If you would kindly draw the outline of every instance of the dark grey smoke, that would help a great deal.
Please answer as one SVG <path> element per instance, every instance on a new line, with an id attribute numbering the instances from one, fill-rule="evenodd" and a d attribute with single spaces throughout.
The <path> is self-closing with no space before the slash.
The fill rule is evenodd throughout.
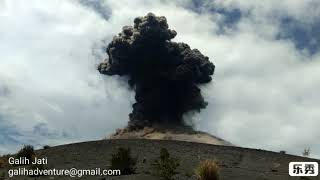
<path id="1" fill-rule="evenodd" d="M 98 66 L 99 73 L 110 75 L 129 76 L 129 84 L 136 92 L 135 98 L 137 102 L 133 104 L 133 111 L 129 114 L 130 120 L 127 126 L 131 129 L 135 129 L 156 124 L 177 125 L 184 125 L 183 114 L 187 112 L 196 110 L 199 111 L 207 105 L 202 96 L 201 91 L 198 87 L 199 84 L 207 83 L 212 80 L 211 76 L 214 72 L 215 66 L 210 62 L 208 57 L 203 55 L 199 50 L 190 48 L 187 44 L 170 41 L 177 35 L 176 31 L 169 29 L 166 18 L 162 16 L 158 17 L 151 13 L 144 17 L 138 17 L 134 19 L 134 26 L 124 26 L 122 32 L 115 36 L 106 49 L 109 58 Z"/>

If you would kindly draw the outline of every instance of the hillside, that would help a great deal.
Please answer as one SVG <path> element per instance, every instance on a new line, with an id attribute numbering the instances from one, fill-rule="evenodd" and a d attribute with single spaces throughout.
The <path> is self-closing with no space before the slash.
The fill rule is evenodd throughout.
<path id="1" fill-rule="evenodd" d="M 196 166 L 200 160 L 207 159 L 216 159 L 221 168 L 221 179 L 226 180 L 300 180 L 301 178 L 288 177 L 288 163 L 291 161 L 316 161 L 320 162 L 319 160 L 312 159 L 267 151 L 230 146 L 224 146 L 196 143 L 167 140 L 132 139 L 128 140 L 122 139 L 115 140 L 104 140 L 64 145 L 53 147 L 43 150 L 38 150 L 36 153 L 38 157 L 48 157 L 48 164 L 45 168 L 57 168 L 62 169 L 75 167 L 81 169 L 107 168 L 110 164 L 111 153 L 115 151 L 117 147 L 130 147 L 134 156 L 138 156 L 137 171 L 135 175 L 112 177 L 106 177 L 106 179 L 123 180 L 123 179 L 138 180 L 156 180 L 160 178 L 154 176 L 154 170 L 151 165 L 155 158 L 159 156 L 160 148 L 164 147 L 168 149 L 171 155 L 180 159 L 179 173 L 176 178 L 181 180 L 196 179 L 192 175 Z M 38 179 L 72 179 L 69 177 L 39 177 Z M 102 180 L 102 177 L 84 177 L 80 179 L 97 179 Z M 35 178 L 16 177 L 13 179 L 33 179 Z M 308 178 L 311 180 L 320 180 L 319 176 L 314 178 Z M 0 174 L 7 171 L 7 169 L 1 168 Z"/>

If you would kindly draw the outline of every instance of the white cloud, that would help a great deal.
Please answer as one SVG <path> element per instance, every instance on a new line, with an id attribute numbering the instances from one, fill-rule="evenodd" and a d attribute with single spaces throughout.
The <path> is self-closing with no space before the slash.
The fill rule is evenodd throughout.
<path id="1" fill-rule="evenodd" d="M 8 121 L 16 127 L 30 142 L 37 140 L 41 143 L 48 143 L 65 142 L 78 140 L 99 139 L 109 133 L 113 132 L 115 127 L 121 127 L 125 125 L 130 109 L 130 98 L 120 98 L 133 96 L 114 79 L 104 88 L 103 80 L 96 70 L 97 59 L 92 55 L 92 48 L 103 39 L 112 36 L 108 32 L 109 24 L 91 11 L 71 1 L 32 1 L 28 2 L 14 1 L 6 1 L 5 14 L 0 16 L 0 31 L 1 35 L 0 50 L 1 57 L 0 76 L 1 82 L 5 82 L 6 87 L 10 93 L 6 96 L 1 97 L 0 113 L 4 115 L 3 121 Z M 44 122 L 51 132 L 58 133 L 57 137 L 42 137 L 33 133 L 35 126 Z M 106 91 L 112 91 L 113 97 L 106 97 Z M 67 131 L 66 141 L 61 137 Z M 112 88 L 107 86 L 112 83 Z"/>
<path id="2" fill-rule="evenodd" d="M 306 147 L 310 146 L 314 157 L 320 157 L 320 145 L 316 142 L 320 137 L 318 129 L 320 116 L 318 109 L 320 97 L 316 91 L 320 88 L 320 75 L 318 70 L 320 59 L 320 52 L 312 56 L 294 48 L 294 42 L 287 40 L 276 40 L 275 36 L 280 30 L 277 19 L 269 17 L 276 11 L 278 16 L 291 16 L 302 21 L 308 16 L 308 22 L 320 11 L 306 11 L 308 7 L 318 8 L 315 1 L 285 1 L 278 3 L 271 1 L 261 3 L 257 1 L 215 1 L 214 6 L 229 8 L 239 8 L 243 11 L 254 12 L 241 18 L 236 30 L 226 34 L 216 34 L 218 24 L 222 19 L 221 15 L 204 13 L 198 14 L 183 8 L 175 3 L 167 1 L 126 0 L 122 1 L 112 0 L 104 1 L 112 12 L 108 22 L 90 9 L 71 1 L 34 1 L 25 2 L 17 1 L 6 1 L 5 9 L 0 16 L 0 52 L 1 56 L 0 79 L 6 82 L 11 95 L 1 98 L 0 111 L 14 124 L 31 138 L 35 138 L 32 133 L 33 127 L 44 122 L 50 131 L 59 133 L 68 132 L 67 139 L 59 138 L 47 141 L 46 137 L 42 138 L 44 142 L 73 141 L 99 138 L 126 124 L 128 114 L 131 110 L 130 106 L 133 101 L 133 93 L 128 90 L 125 81 L 118 81 L 119 77 L 103 77 L 96 72 L 95 67 L 98 57 L 104 56 L 99 49 L 102 39 L 109 41 L 112 36 L 121 30 L 121 27 L 132 23 L 134 17 L 144 15 L 150 11 L 167 17 L 170 27 L 179 33 L 174 41 L 183 41 L 200 50 L 209 57 L 217 65 L 213 83 L 203 86 L 203 92 L 210 105 L 196 117 L 200 119 L 198 128 L 215 134 L 238 145 L 279 151 L 286 150 L 291 153 L 298 154 Z M 93 50 L 99 56 L 92 55 L 92 48 L 98 48 Z M 207 6 L 212 5 L 209 0 Z"/>

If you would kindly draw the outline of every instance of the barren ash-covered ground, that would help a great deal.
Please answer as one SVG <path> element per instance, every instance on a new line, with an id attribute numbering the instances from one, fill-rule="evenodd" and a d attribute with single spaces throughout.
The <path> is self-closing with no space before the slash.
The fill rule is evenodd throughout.
<path id="1" fill-rule="evenodd" d="M 155 173 L 155 169 L 152 165 L 159 154 L 161 148 L 167 148 L 171 156 L 178 158 L 180 165 L 178 168 L 178 173 L 174 179 L 187 180 L 196 179 L 194 172 L 195 168 L 201 160 L 210 159 L 215 159 L 220 167 L 220 176 L 221 180 L 302 180 L 303 178 L 288 176 L 288 163 L 291 161 L 315 161 L 320 162 L 319 160 L 312 159 L 262 150 L 244 148 L 233 146 L 228 146 L 189 142 L 170 140 L 131 139 L 109 139 L 58 146 L 36 151 L 36 157 L 48 157 L 48 164 L 44 168 L 48 168 L 66 169 L 74 167 L 78 169 L 93 169 L 97 168 L 108 169 L 110 165 L 111 154 L 115 152 L 120 147 L 130 147 L 133 156 L 137 157 L 136 174 L 111 177 L 90 176 L 75 179 L 102 180 L 100 179 L 129 180 L 156 180 L 161 179 Z M 51 177 L 43 176 L 37 178 L 24 176 L 11 178 L 12 179 L 70 179 L 70 177 L 60 176 Z M 0 174 L 7 171 L 7 168 L 0 168 Z M 309 180 L 316 180 L 320 179 L 319 177 L 310 177 Z M 18 165 L 16 168 L 22 167 Z"/>

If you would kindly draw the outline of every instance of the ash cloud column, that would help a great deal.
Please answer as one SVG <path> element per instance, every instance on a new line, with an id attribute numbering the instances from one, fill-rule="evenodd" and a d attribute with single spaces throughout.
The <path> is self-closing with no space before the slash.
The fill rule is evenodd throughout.
<path id="1" fill-rule="evenodd" d="M 187 44 L 170 41 L 177 35 L 176 31 L 169 29 L 166 18 L 150 13 L 143 17 L 138 17 L 134 19 L 134 26 L 124 26 L 122 32 L 115 36 L 108 46 L 106 50 L 108 58 L 98 66 L 100 74 L 111 75 L 129 76 L 128 82 L 135 92 L 136 103 L 133 104 L 133 111 L 129 115 L 128 129 L 139 129 L 148 126 L 160 125 L 173 126 L 184 126 L 183 114 L 190 111 L 199 111 L 207 105 L 198 86 L 201 84 L 211 82 L 215 67 L 214 64 L 210 62 L 208 57 L 203 55 L 199 50 L 190 48 Z"/>

